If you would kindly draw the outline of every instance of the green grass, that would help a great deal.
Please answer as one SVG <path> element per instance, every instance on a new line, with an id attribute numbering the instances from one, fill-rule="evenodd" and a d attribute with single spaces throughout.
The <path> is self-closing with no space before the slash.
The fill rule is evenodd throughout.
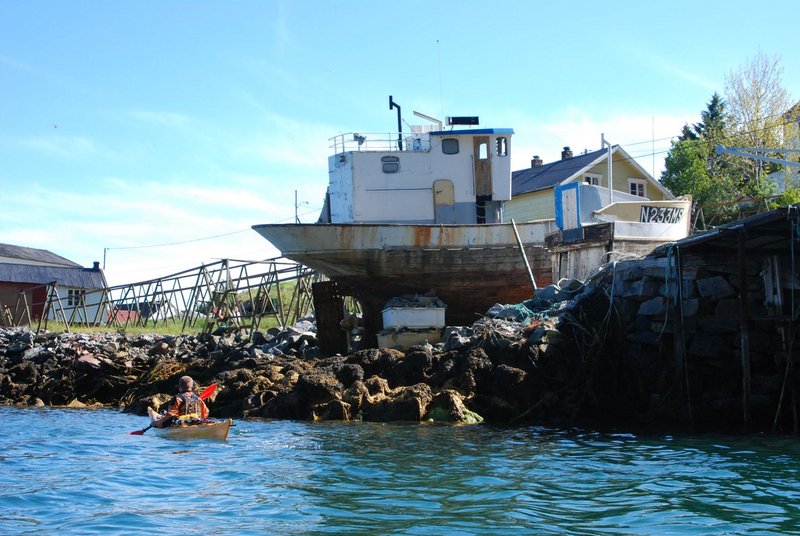
<path id="1" fill-rule="evenodd" d="M 120 326 L 106 325 L 98 326 L 82 324 L 71 324 L 68 331 L 66 325 L 62 322 L 48 321 L 46 328 L 49 332 L 58 333 L 70 332 L 75 333 L 118 333 L 132 335 L 152 334 L 169 335 L 196 334 L 202 333 L 206 326 L 206 321 L 202 318 L 197 320 L 193 326 L 187 325 L 183 331 L 183 320 L 162 320 L 155 323 L 148 321 L 145 326 L 132 322 Z M 280 327 L 276 318 L 269 316 L 264 316 L 256 327 L 256 331 L 264 331 L 273 327 Z M 242 328 L 250 328 L 250 319 L 244 319 L 240 324 Z M 30 328 L 35 330 L 38 325 L 34 325 Z"/>

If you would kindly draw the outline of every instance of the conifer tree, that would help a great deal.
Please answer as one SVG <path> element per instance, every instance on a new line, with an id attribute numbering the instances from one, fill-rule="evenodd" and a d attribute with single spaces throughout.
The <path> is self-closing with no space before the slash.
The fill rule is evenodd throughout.
<path id="1" fill-rule="evenodd" d="M 727 124 L 725 102 L 719 94 L 714 93 L 705 110 L 701 112 L 701 121 L 691 127 L 684 125 L 681 134 L 673 144 L 665 160 L 665 168 L 661 178 L 662 183 L 675 195 L 692 195 L 696 204 L 702 206 L 719 203 L 735 194 L 735 189 L 726 172 L 728 157 L 717 155 L 715 150 L 716 145 L 724 141 Z"/>

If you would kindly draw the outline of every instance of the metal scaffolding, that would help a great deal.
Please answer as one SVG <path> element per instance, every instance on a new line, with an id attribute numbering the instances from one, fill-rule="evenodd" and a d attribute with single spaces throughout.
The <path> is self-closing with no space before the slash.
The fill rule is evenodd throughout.
<path id="1" fill-rule="evenodd" d="M 39 332 L 50 322 L 64 323 L 68 332 L 73 326 L 103 326 L 123 331 L 130 327 L 153 328 L 180 324 L 182 332 L 211 332 L 219 328 L 255 331 L 260 328 L 264 318 L 274 318 L 273 324 L 282 329 L 313 312 L 312 283 L 322 278 L 316 272 L 283 257 L 259 261 L 224 259 L 163 277 L 135 283 L 76 293 L 65 300 L 63 291 L 55 281 L 41 286 L 42 293 L 31 287 L 21 292 L 15 304 L 0 303 L 0 327 L 26 326 Z M 31 297 L 36 294 L 45 296 L 43 303 L 35 303 Z"/>

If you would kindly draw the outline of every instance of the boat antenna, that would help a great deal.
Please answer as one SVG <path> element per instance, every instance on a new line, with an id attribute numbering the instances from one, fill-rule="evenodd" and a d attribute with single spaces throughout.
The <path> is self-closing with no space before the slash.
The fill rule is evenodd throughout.
<path id="1" fill-rule="evenodd" d="M 441 111 L 441 116 L 444 116 L 443 96 L 442 81 L 441 56 L 439 46 L 439 41 L 437 38 L 436 43 L 437 56 L 439 76 L 440 103 Z"/>
<path id="2" fill-rule="evenodd" d="M 396 108 L 397 110 L 398 132 L 398 150 L 402 151 L 403 149 L 402 127 L 401 108 L 398 104 L 393 101 L 393 98 L 390 94 L 389 99 L 389 110 Z"/>
<path id="3" fill-rule="evenodd" d="M 437 130 L 441 131 L 443 127 L 443 123 L 442 121 L 435 118 L 419 112 L 415 111 L 412 112 L 416 116 L 434 123 L 437 125 Z"/>

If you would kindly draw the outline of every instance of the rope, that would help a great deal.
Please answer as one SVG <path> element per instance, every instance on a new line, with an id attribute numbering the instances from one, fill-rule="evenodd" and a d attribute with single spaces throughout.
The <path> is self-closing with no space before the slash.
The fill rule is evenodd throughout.
<path id="1" fill-rule="evenodd" d="M 673 261 L 675 254 L 674 252 L 677 248 L 676 243 L 672 242 L 667 245 L 667 261 L 665 266 L 664 279 L 665 285 L 667 289 L 667 298 L 677 302 L 677 291 L 671 283 L 670 277 L 673 265 Z M 664 317 L 664 321 L 662 325 L 661 330 L 658 336 L 658 340 L 660 340 L 665 331 L 669 315 L 669 311 L 665 309 Z M 676 273 L 675 281 L 676 279 L 675 287 L 679 284 L 677 281 L 678 277 Z"/>
<path id="2" fill-rule="evenodd" d="M 797 209 L 797 205 L 789 205 L 787 212 L 787 218 L 790 222 L 790 250 L 791 282 L 791 312 L 790 335 L 787 347 L 787 360 L 780 395 L 772 428 L 773 432 L 777 430 L 777 425 L 783 402 L 792 362 L 792 357 L 793 345 L 795 337 L 794 325 L 797 318 L 797 312 L 795 308 L 794 298 L 795 292 L 795 278 L 796 274 L 795 267 L 794 235 L 800 237 L 800 218 L 796 217 L 793 222 L 793 214 Z M 794 432 L 797 433 L 797 425 L 795 422 Z M 794 233 L 792 233 L 792 225 L 794 225 Z"/>

